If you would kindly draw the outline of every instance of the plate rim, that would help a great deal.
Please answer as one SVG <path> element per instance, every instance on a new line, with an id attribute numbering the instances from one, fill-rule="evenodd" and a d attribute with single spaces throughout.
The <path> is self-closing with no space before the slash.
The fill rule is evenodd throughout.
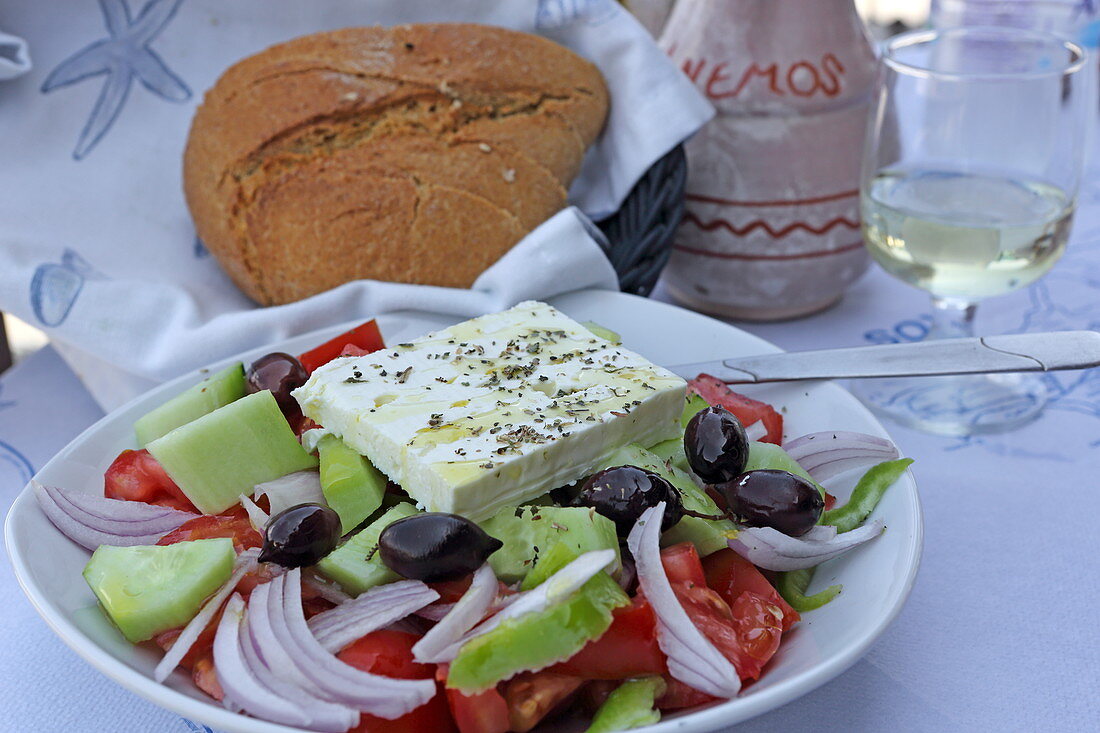
<path id="1" fill-rule="evenodd" d="M 924 535 L 924 519 L 915 478 L 908 467 L 903 475 L 909 485 L 906 494 L 912 519 L 911 533 L 901 558 L 906 568 L 905 578 L 883 602 L 888 610 L 875 623 L 862 630 L 858 639 L 830 658 L 747 697 L 740 697 L 636 730 L 651 733 L 666 733 L 670 731 L 709 731 L 750 719 L 793 701 L 840 675 L 858 661 L 898 616 L 912 590 L 920 567 Z M 9 507 L 4 524 L 4 543 L 19 585 L 37 613 L 59 639 L 99 672 L 129 691 L 166 710 L 226 730 L 242 730 L 242 724 L 255 733 L 299 733 L 303 730 L 231 712 L 214 701 L 196 698 L 152 679 L 111 655 L 64 616 L 50 607 L 47 595 L 31 582 L 29 569 L 21 547 L 14 540 L 16 521 L 27 503 L 34 503 L 29 482 Z M 113 410 L 79 433 L 39 469 L 32 481 L 63 459 L 79 443 L 117 415 L 137 403 L 193 383 L 196 377 L 271 347 L 268 345 L 247 349 L 154 387 Z M 678 318 L 702 319 L 734 331 L 760 345 L 762 353 L 783 351 L 771 342 L 724 321 L 666 303 L 615 291 L 579 290 L 547 300 L 557 308 L 560 301 L 605 297 L 628 299 L 660 310 L 671 309 Z M 293 339 L 336 335 L 372 317 L 367 315 L 280 339 L 273 343 L 282 344 Z M 846 401 L 886 435 L 890 435 L 879 419 L 850 393 L 834 382 L 822 385 Z M 459 319 L 463 316 L 423 310 L 404 310 L 380 314 L 376 317 L 428 316 Z"/>

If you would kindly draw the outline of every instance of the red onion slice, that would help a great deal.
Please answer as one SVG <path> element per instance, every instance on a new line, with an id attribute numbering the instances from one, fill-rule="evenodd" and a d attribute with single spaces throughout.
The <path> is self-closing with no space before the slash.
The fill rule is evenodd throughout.
<path id="1" fill-rule="evenodd" d="M 386 719 L 396 719 L 429 701 L 436 692 L 435 680 L 399 680 L 364 672 L 342 662 L 321 646 L 308 627 L 302 608 L 301 597 L 300 570 L 295 569 L 269 583 L 274 599 L 281 600 L 282 618 L 290 643 L 287 648 L 301 670 L 324 694 L 328 699 Z"/>
<path id="2" fill-rule="evenodd" d="M 487 562 L 474 573 L 470 587 L 446 615 L 413 646 L 412 651 L 416 661 L 424 663 L 443 661 L 436 657 L 453 644 L 480 622 L 489 611 L 497 595 L 498 589 L 498 582 L 494 572 Z"/>
<path id="3" fill-rule="evenodd" d="M 302 577 L 303 584 L 307 586 L 321 597 L 330 602 L 338 606 L 351 600 L 353 598 L 336 585 L 325 580 L 319 577 L 312 571 L 304 571 Z"/>
<path id="4" fill-rule="evenodd" d="M 80 493 L 47 486 L 33 480 L 32 487 L 39 506 L 54 525 L 65 535 L 85 548 L 93 551 L 101 545 L 128 546 L 155 544 L 162 536 L 198 515 L 138 502 L 102 498 L 89 495 L 73 500 L 72 496 Z M 124 519 L 103 518 L 103 513 L 118 512 Z M 81 507 L 94 507 L 95 514 Z"/>
<path id="5" fill-rule="evenodd" d="M 804 435 L 790 441 L 781 447 L 806 470 L 815 481 L 821 482 L 849 470 L 895 459 L 900 455 L 896 446 L 888 440 L 875 436 L 859 433 L 840 431 L 827 431 Z"/>
<path id="6" fill-rule="evenodd" d="M 730 547 L 754 564 L 767 570 L 782 571 L 806 569 L 828 561 L 878 536 L 886 528 L 882 520 L 876 520 L 847 532 L 835 534 L 835 526 L 831 537 L 826 528 L 816 528 L 802 537 L 791 537 L 769 527 L 739 529 L 737 537 L 728 541 Z"/>
<path id="7" fill-rule="evenodd" d="M 640 588 L 653 608 L 657 621 L 658 644 L 667 657 L 669 673 L 676 679 L 697 690 L 722 698 L 734 698 L 740 690 L 740 679 L 735 667 L 692 622 L 677 598 L 664 571 L 660 555 L 661 518 L 664 512 L 664 502 L 660 502 L 643 513 L 628 536 L 628 546 L 635 560 Z"/>
<path id="8" fill-rule="evenodd" d="M 439 598 L 439 594 L 419 580 L 404 580 L 376 587 L 337 607 L 316 615 L 308 623 L 309 629 L 322 647 L 334 654 L 365 635 L 394 623 Z"/>
<path id="9" fill-rule="evenodd" d="M 435 603 L 424 607 L 414 612 L 416 616 L 435 622 L 439 622 L 452 611 L 457 603 Z"/>
<path id="10" fill-rule="evenodd" d="M 304 503 L 316 503 L 327 505 L 320 483 L 319 470 L 306 470 L 288 474 L 274 480 L 256 485 L 253 495 L 256 499 L 266 495 L 269 500 L 269 514 L 273 516 L 292 506 Z"/>
<path id="11" fill-rule="evenodd" d="M 567 599 L 590 579 L 615 561 L 615 551 L 608 549 L 584 553 L 552 575 L 535 588 L 509 597 L 508 605 L 445 648 L 439 651 L 434 657 L 446 662 L 454 659 L 463 645 L 473 639 L 495 629 L 505 620 L 540 611 Z"/>
<path id="12" fill-rule="evenodd" d="M 826 541 L 831 540 L 837 536 L 838 532 L 837 527 L 832 525 L 816 525 L 798 538 L 800 539 L 814 541 Z"/>
<path id="13" fill-rule="evenodd" d="M 198 613 L 185 627 L 154 670 L 154 679 L 158 682 L 163 682 L 176 667 L 190 649 L 230 594 L 234 591 L 241 578 L 256 567 L 259 549 L 252 548 L 243 552 L 237 557 L 232 574 L 226 582 L 202 607 Z"/>
<path id="14" fill-rule="evenodd" d="M 289 700 L 273 692 L 261 683 L 244 658 L 241 649 L 241 625 L 245 611 L 244 603 L 238 594 L 234 594 L 227 603 L 217 630 L 213 646 L 213 654 L 216 677 L 223 690 L 225 697 L 231 704 L 256 717 L 285 724 L 303 726 L 310 722 L 305 713 Z"/>
<path id="15" fill-rule="evenodd" d="M 95 518 L 123 524 L 136 523 L 146 525 L 151 529 L 162 529 L 170 531 L 189 519 L 196 518 L 197 514 L 143 502 L 114 499 L 64 488 L 45 486 L 46 490 L 61 502 L 78 513 L 72 515 L 86 524 L 97 527 L 88 520 Z"/>
<path id="16" fill-rule="evenodd" d="M 240 645 L 244 660 L 259 683 L 277 695 L 286 699 L 299 708 L 309 721 L 303 725 L 310 730 L 343 733 L 359 723 L 360 713 L 352 708 L 323 700 L 281 679 L 268 667 L 251 635 L 251 627 L 252 615 L 250 611 L 244 615 L 243 627 L 240 632 Z"/>
<path id="17" fill-rule="evenodd" d="M 328 695 L 302 671 L 300 656 L 295 653 L 295 645 L 285 621 L 284 605 L 281 584 L 268 583 L 255 588 L 249 600 L 250 632 L 252 641 L 269 667 L 277 676 L 317 697 L 329 699 Z"/>

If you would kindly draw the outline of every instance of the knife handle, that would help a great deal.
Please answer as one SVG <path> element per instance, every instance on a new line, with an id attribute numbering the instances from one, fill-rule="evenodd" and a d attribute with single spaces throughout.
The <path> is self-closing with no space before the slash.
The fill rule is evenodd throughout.
<path id="1" fill-rule="evenodd" d="M 924 341 L 913 343 L 761 355 L 678 366 L 671 369 L 682 376 L 709 373 L 728 383 L 757 383 L 803 380 L 948 375 L 1014 372 L 1031 372 L 1100 367 L 1100 333 L 1089 331 L 1067 331 Z"/>

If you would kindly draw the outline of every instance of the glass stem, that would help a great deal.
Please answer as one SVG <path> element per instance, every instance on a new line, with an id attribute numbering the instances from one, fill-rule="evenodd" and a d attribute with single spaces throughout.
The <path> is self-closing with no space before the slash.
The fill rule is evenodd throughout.
<path id="1" fill-rule="evenodd" d="M 933 297 L 932 302 L 932 326 L 926 338 L 931 339 L 962 338 L 974 336 L 974 322 L 977 305 L 964 299 Z"/>

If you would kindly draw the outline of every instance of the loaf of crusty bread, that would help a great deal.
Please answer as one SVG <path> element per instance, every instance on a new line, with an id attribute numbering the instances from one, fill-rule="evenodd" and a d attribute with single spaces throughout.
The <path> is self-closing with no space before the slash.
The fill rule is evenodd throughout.
<path id="1" fill-rule="evenodd" d="M 199 236 L 240 288 L 265 306 L 293 301 L 360 278 L 465 288 L 533 228 L 565 205 L 567 188 L 607 115 L 607 89 L 596 67 L 569 50 L 541 37 L 495 27 L 470 24 L 428 24 L 346 29 L 307 36 L 277 45 L 233 65 L 208 92 L 193 121 L 184 157 L 184 190 Z"/>

